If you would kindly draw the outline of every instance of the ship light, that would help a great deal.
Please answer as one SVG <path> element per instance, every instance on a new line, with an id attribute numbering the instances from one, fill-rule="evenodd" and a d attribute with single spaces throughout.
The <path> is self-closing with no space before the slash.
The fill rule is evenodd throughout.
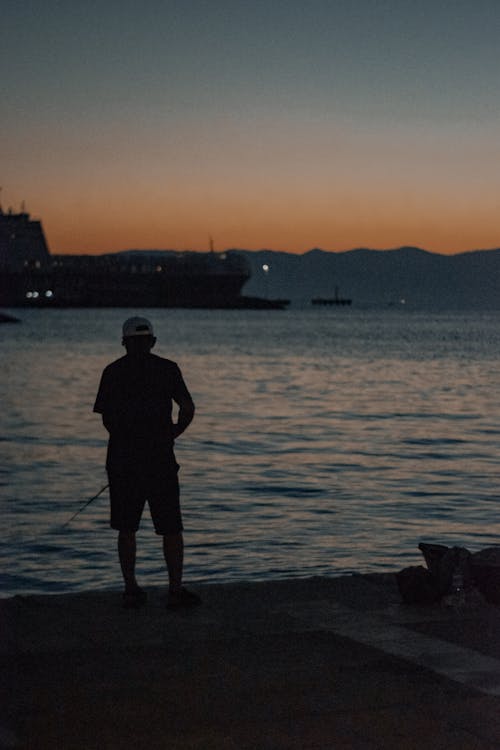
<path id="1" fill-rule="evenodd" d="M 51 290 L 47 290 L 45 293 L 45 297 L 50 299 L 51 298 L 53 297 L 53 291 Z"/>
<path id="2" fill-rule="evenodd" d="M 39 292 L 37 291 L 33 291 L 32 296 L 34 298 L 38 298 L 39 296 Z"/>
<path id="3" fill-rule="evenodd" d="M 269 295 L 269 276 L 270 266 L 267 264 L 262 264 L 262 269 L 264 273 L 265 287 L 265 298 L 267 299 Z"/>
<path id="4" fill-rule="evenodd" d="M 29 291 L 26 294 L 26 298 L 29 299 L 31 299 L 33 296 L 33 292 Z"/>
<path id="5" fill-rule="evenodd" d="M 157 271 L 155 272 L 161 272 L 163 271 L 163 267 L 161 265 L 157 265 L 155 270 Z"/>

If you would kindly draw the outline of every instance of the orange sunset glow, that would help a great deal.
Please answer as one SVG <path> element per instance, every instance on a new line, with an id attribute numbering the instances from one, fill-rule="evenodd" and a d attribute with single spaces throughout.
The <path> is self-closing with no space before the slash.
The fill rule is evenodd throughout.
<path id="1" fill-rule="evenodd" d="M 3 70 L 11 71 L 5 86 L 1 158 L 2 210 L 19 210 L 22 202 L 34 218 L 41 218 L 52 253 L 102 253 L 128 249 L 207 249 L 211 235 L 217 248 L 269 249 L 300 253 L 315 247 L 336 251 L 362 247 L 385 249 L 412 244 L 443 255 L 500 246 L 498 203 L 500 177 L 497 167 L 500 101 L 495 94 L 498 51 L 494 29 L 499 27 L 500 10 L 487 1 L 474 5 L 424 2 L 419 9 L 406 2 L 381 7 L 366 0 L 353 5 L 314 3 L 309 10 L 293 0 L 283 6 L 285 13 L 262 4 L 222 3 L 210 10 L 202 3 L 141 9 L 110 4 L 97 21 L 91 14 L 49 3 L 10 7 L 7 12 Z"/>

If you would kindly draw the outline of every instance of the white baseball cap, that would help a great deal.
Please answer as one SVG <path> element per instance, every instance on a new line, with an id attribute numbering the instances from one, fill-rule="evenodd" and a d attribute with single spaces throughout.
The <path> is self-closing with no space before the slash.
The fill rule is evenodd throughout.
<path id="1" fill-rule="evenodd" d="M 146 336 L 144 335 L 154 336 L 153 327 L 150 321 L 141 317 L 133 317 L 126 320 L 123 325 L 123 338 L 126 338 L 138 336 Z"/>

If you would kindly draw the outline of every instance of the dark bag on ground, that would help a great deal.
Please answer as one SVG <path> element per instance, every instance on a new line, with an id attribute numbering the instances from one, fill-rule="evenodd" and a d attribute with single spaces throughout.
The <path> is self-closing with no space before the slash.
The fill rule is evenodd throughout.
<path id="1" fill-rule="evenodd" d="M 472 555 L 472 569 L 475 583 L 481 593 L 489 603 L 500 606 L 500 546 L 497 546 L 484 549 Z"/>
<path id="2" fill-rule="evenodd" d="M 420 543 L 419 548 L 424 557 L 427 567 L 419 566 L 413 566 L 402 570 L 396 576 L 399 591 L 404 602 L 408 604 L 431 604 L 439 601 L 451 591 L 454 571 L 460 572 L 464 588 L 470 588 L 473 584 L 473 579 L 471 565 L 471 554 L 467 549 L 458 547 L 449 548 L 443 545 Z"/>

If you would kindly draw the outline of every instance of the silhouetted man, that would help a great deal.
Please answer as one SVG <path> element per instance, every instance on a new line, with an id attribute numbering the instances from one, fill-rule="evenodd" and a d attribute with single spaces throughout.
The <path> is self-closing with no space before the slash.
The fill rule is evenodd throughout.
<path id="1" fill-rule="evenodd" d="M 183 530 L 179 498 L 178 467 L 174 453 L 174 442 L 190 424 L 194 415 L 194 404 L 177 363 L 150 353 L 156 342 L 151 323 L 145 318 L 133 317 L 123 323 L 123 343 L 127 354 L 104 368 L 93 411 L 101 414 L 103 423 L 109 434 L 106 468 L 108 473 L 111 505 L 111 528 L 118 530 L 118 551 L 125 587 L 123 602 L 125 607 L 140 607 L 146 602 L 146 593 L 138 585 L 135 575 L 136 549 L 136 536 L 145 503 L 148 501 L 156 534 L 163 536 L 163 549 L 169 577 L 168 608 L 191 606 L 201 603 L 199 597 L 182 587 L 183 557 Z M 172 421 L 173 401 L 179 406 L 177 422 Z"/>

